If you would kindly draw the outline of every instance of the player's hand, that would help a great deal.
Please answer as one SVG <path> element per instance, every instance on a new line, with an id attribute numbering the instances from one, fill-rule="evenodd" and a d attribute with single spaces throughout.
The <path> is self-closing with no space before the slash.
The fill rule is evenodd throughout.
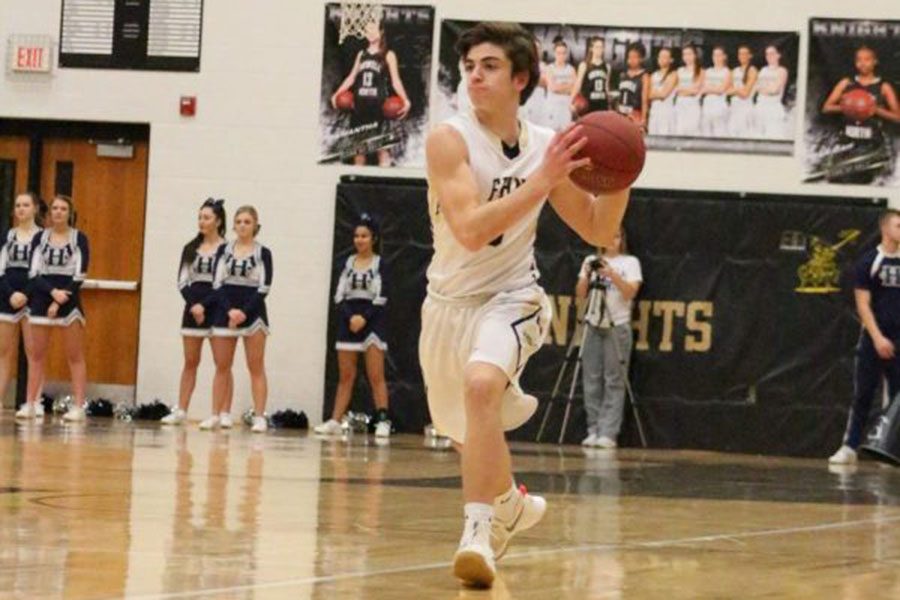
<path id="1" fill-rule="evenodd" d="M 190 312 L 198 325 L 202 324 L 205 318 L 205 309 L 203 305 L 199 303 L 195 303 L 190 309 Z"/>
<path id="2" fill-rule="evenodd" d="M 23 307 L 27 303 L 28 299 L 26 295 L 18 291 L 13 293 L 10 297 L 9 302 L 12 307 L 17 310 Z"/>
<path id="3" fill-rule="evenodd" d="M 60 307 L 55 301 L 49 307 L 47 312 L 47 316 L 52 319 L 56 318 Z"/>
<path id="4" fill-rule="evenodd" d="M 62 305 L 68 302 L 71 292 L 67 290 L 53 289 L 51 292 L 51 296 L 57 304 Z"/>
<path id="5" fill-rule="evenodd" d="M 887 338 L 883 336 L 874 341 L 875 349 L 880 358 L 887 360 L 893 359 L 895 355 L 895 345 Z"/>
<path id="6" fill-rule="evenodd" d="M 229 328 L 233 329 L 241 325 L 246 319 L 246 314 L 239 309 L 232 309 L 228 311 L 229 323 Z"/>
<path id="7" fill-rule="evenodd" d="M 408 114 L 411 108 L 411 102 L 406 98 L 402 107 L 398 113 L 398 120 L 404 119 Z"/>
<path id="8" fill-rule="evenodd" d="M 333 109 L 337 111 L 337 92 L 336 92 L 331 96 L 330 101 L 330 103 Z"/>
<path id="9" fill-rule="evenodd" d="M 591 161 L 588 157 L 577 159 L 575 157 L 588 141 L 581 126 L 577 124 L 573 124 L 565 129 L 555 134 L 547 148 L 539 173 L 544 178 L 551 189 L 568 177 L 571 172 L 579 168 L 591 165 Z"/>
<path id="10" fill-rule="evenodd" d="M 352 333 L 357 333 L 363 329 L 366 325 L 366 319 L 360 315 L 353 315 L 350 320 L 349 327 Z"/>

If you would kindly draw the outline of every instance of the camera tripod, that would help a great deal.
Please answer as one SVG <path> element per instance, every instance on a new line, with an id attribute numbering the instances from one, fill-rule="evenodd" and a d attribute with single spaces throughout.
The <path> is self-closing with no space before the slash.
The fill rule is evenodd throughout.
<path id="1" fill-rule="evenodd" d="M 587 336 L 588 328 L 592 326 L 587 320 L 587 315 L 591 314 L 591 308 L 599 299 L 601 315 L 606 314 L 606 291 L 592 283 L 589 293 L 589 304 L 585 312 L 585 317 L 581 319 L 582 331 L 580 337 L 573 335 L 557 377 L 549 400 L 546 406 L 540 427 L 535 440 L 540 442 L 554 404 L 558 398 L 569 364 L 574 363 L 571 380 L 568 390 L 563 421 L 561 426 L 558 444 L 562 445 L 564 440 L 582 366 L 584 343 Z M 615 334 L 609 329 L 613 347 L 616 354 L 616 361 L 618 365 L 624 382 L 626 394 L 634 417 L 642 447 L 647 448 L 647 443 L 635 396 L 628 375 L 627 362 Z"/>

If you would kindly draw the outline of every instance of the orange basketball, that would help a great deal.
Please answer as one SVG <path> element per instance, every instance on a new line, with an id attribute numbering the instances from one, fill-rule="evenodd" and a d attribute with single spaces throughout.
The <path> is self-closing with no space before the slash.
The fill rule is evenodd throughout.
<path id="1" fill-rule="evenodd" d="M 579 115 L 583 114 L 587 109 L 589 104 L 587 99 L 583 95 L 579 94 L 574 97 L 572 103 L 574 108 L 575 114 Z"/>
<path id="2" fill-rule="evenodd" d="M 576 158 L 589 157 L 592 165 L 577 169 L 571 173 L 570 178 L 576 185 L 593 194 L 624 189 L 631 185 L 637 178 L 643 169 L 646 152 L 643 135 L 638 125 L 628 117 L 614 111 L 595 111 L 585 115 L 576 122 L 582 126 L 588 141 Z"/>
<path id="3" fill-rule="evenodd" d="M 840 106 L 843 113 L 847 118 L 859 121 L 863 121 L 874 116 L 876 108 L 876 102 L 873 95 L 863 89 L 854 89 L 842 95 L 840 101 Z"/>
<path id="4" fill-rule="evenodd" d="M 387 97 L 383 104 L 382 109 L 385 119 L 394 120 L 400 117 L 404 104 L 403 99 L 395 95 Z"/>
<path id="5" fill-rule="evenodd" d="M 338 110 L 346 111 L 350 111 L 354 110 L 355 102 L 354 93 L 350 90 L 345 90 L 337 95 L 335 102 Z"/>

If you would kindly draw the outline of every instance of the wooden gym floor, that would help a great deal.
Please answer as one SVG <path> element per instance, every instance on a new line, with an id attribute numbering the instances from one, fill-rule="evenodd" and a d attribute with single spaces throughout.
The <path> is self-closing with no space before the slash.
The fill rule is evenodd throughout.
<path id="1" fill-rule="evenodd" d="M 0 414 L 0 598 L 413 598 L 581 599 L 606 598 L 829 598 L 852 599 L 900 598 L 900 471 L 867 462 L 851 470 L 831 472 L 824 462 L 689 452 L 622 450 L 616 454 L 570 447 L 514 445 L 514 461 L 521 481 L 550 500 L 550 511 L 541 525 L 515 539 L 492 591 L 463 590 L 449 573 L 449 563 L 461 529 L 461 508 L 456 458 L 452 452 L 426 450 L 421 436 L 399 435 L 383 446 L 357 436 L 351 442 L 323 441 L 290 431 L 254 437 L 245 430 L 213 433 L 99 419 L 74 427 L 49 418 L 42 424 L 17 425 L 8 411 Z"/>

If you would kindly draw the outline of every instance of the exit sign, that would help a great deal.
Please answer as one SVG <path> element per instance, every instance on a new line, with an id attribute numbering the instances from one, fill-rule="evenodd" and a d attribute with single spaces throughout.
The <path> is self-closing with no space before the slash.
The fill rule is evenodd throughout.
<path id="1" fill-rule="evenodd" d="M 12 35 L 9 40 L 8 49 L 8 60 L 7 64 L 10 71 L 20 73 L 51 73 L 53 54 L 53 41 L 50 36 L 34 35 Z"/>

